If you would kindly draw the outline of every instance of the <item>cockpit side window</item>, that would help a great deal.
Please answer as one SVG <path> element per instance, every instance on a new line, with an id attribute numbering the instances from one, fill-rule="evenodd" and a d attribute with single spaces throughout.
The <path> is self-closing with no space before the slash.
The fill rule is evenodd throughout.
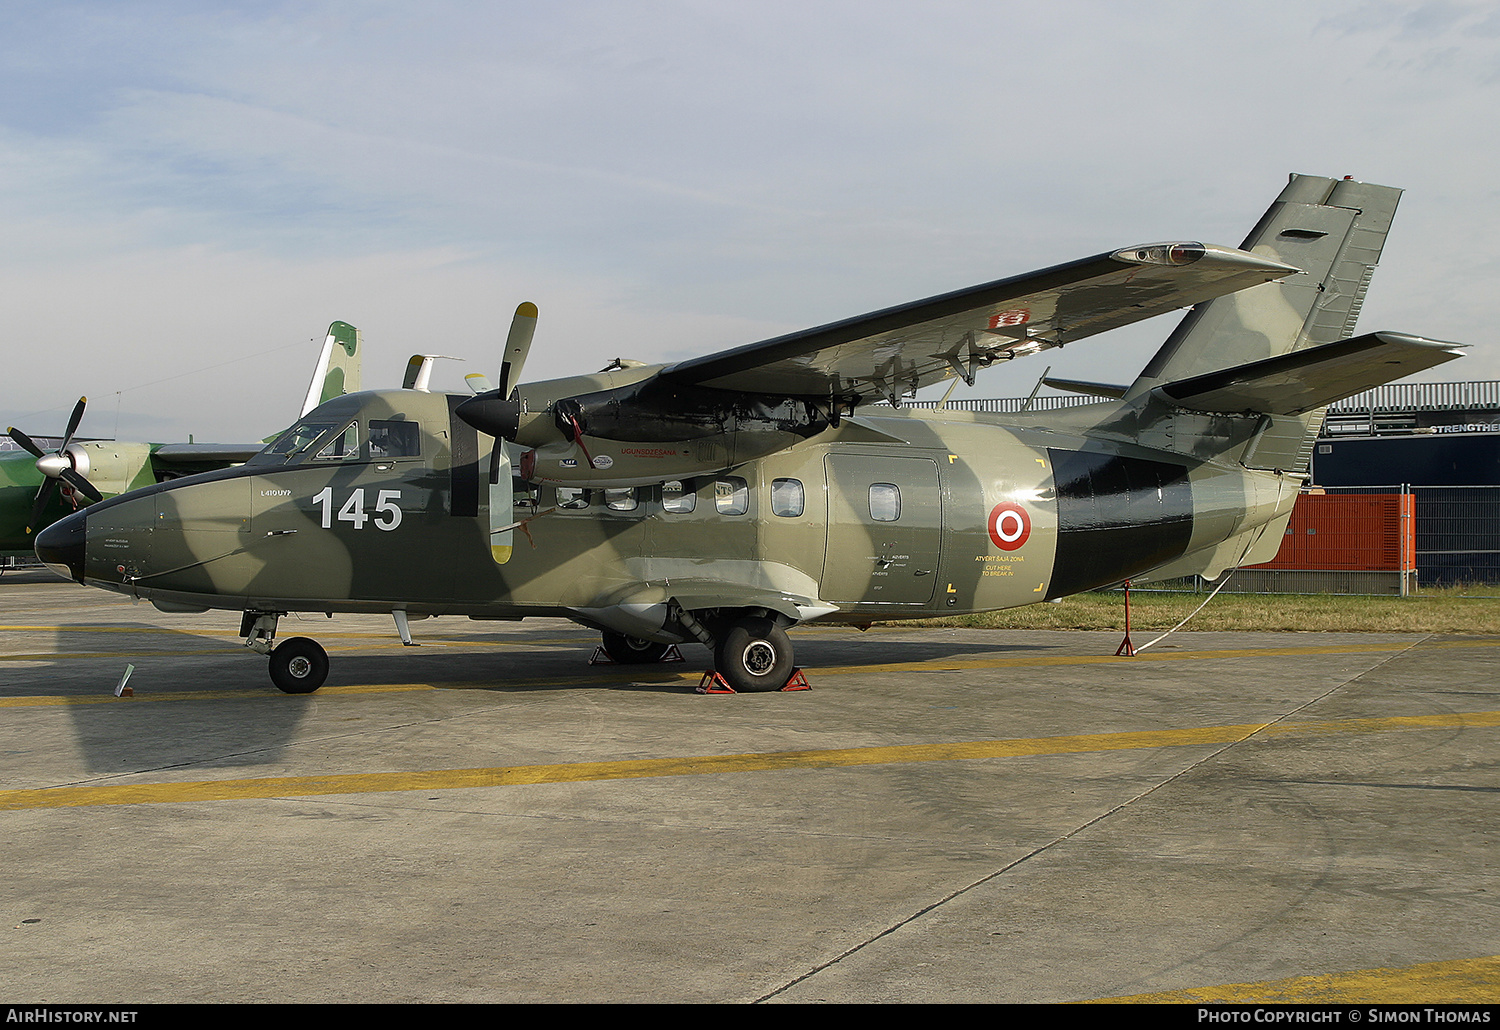
<path id="1" fill-rule="evenodd" d="M 348 425 L 343 431 L 332 438 L 314 457 L 313 461 L 324 462 L 357 460 L 359 456 L 359 427 L 357 422 Z"/>
<path id="2" fill-rule="evenodd" d="M 408 458 L 421 456 L 419 423 L 403 420 L 384 420 L 370 419 L 369 424 L 369 454 L 371 459 Z"/>

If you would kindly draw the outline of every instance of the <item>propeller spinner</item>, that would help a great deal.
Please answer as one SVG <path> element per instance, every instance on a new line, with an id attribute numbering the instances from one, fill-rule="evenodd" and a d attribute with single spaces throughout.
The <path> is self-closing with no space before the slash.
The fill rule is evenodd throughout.
<path id="1" fill-rule="evenodd" d="M 9 427 L 8 434 L 17 444 L 37 458 L 36 467 L 44 477 L 36 498 L 26 530 L 28 534 L 32 532 L 50 501 L 59 481 L 94 501 L 103 500 L 103 495 L 86 477 L 88 465 L 86 456 L 81 451 L 76 453 L 69 450 L 73 435 L 81 422 L 86 406 L 86 397 L 82 397 L 77 403 L 70 417 L 63 440 L 57 451 L 50 454 L 44 451 L 25 433 L 14 427 Z"/>

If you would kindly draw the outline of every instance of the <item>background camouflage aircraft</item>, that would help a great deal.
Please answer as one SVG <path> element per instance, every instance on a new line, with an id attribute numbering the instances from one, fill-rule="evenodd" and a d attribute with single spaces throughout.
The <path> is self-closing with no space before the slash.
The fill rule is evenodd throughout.
<path id="1" fill-rule="evenodd" d="M 33 438 L 14 426 L 7 433 L 19 450 L 0 452 L 0 559 L 32 556 L 36 531 L 94 501 L 153 484 L 246 461 L 262 448 L 265 441 L 247 444 L 169 444 L 73 439 L 86 409 L 86 398 L 78 400 L 62 438 Z M 304 415 L 326 400 L 360 388 L 360 333 L 343 321 L 329 326 L 300 414 Z"/>

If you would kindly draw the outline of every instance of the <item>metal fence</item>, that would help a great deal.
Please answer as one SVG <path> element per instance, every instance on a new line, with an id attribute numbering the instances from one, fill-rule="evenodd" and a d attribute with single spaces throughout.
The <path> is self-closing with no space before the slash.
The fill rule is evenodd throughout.
<path id="1" fill-rule="evenodd" d="M 1483 588 L 1480 592 L 1500 596 L 1500 486 L 1417 486 L 1409 488 L 1415 497 L 1416 558 L 1420 585 Z"/>
<path id="2" fill-rule="evenodd" d="M 1410 494 L 1413 498 L 1415 583 L 1408 581 L 1412 574 L 1394 570 L 1387 572 L 1360 572 L 1328 568 L 1299 570 L 1246 568 L 1237 572 L 1224 591 L 1232 593 L 1322 593 L 1360 595 L 1407 595 L 1411 589 L 1432 588 L 1454 589 L 1467 596 L 1500 597 L 1500 486 L 1416 486 L 1404 485 L 1327 488 L 1326 494 Z M 1214 588 L 1197 576 L 1145 585 L 1138 589 L 1201 592 Z"/>
<path id="3" fill-rule="evenodd" d="M 1487 485 L 1421 486 L 1405 485 L 1327 488 L 1328 494 L 1410 493 L 1414 499 L 1415 563 L 1421 587 L 1483 587 L 1485 593 L 1500 595 L 1500 487 Z"/>

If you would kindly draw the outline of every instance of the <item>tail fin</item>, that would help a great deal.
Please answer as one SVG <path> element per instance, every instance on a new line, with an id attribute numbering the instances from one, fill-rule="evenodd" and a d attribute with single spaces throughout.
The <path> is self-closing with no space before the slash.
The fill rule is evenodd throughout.
<path id="1" fill-rule="evenodd" d="M 1200 375 L 1350 337 L 1402 191 L 1393 188 L 1296 174 L 1240 247 L 1301 268 L 1303 273 L 1224 297 L 1194 308 L 1153 357 L 1130 392 Z"/>
<path id="2" fill-rule="evenodd" d="M 1128 391 L 1132 399 L 1164 386 L 1350 338 L 1401 194 L 1399 189 L 1351 181 L 1295 174 L 1242 245 L 1242 249 L 1297 266 L 1303 272 L 1195 307 L 1166 341 Z M 1323 413 L 1321 408 L 1296 415 L 1267 415 L 1267 423 L 1241 458 L 1250 467 L 1304 471 Z"/>
<path id="3" fill-rule="evenodd" d="M 305 415 L 324 401 L 348 393 L 358 392 L 361 388 L 361 353 L 362 335 L 358 329 L 342 321 L 335 321 L 330 326 L 300 414 Z"/>

